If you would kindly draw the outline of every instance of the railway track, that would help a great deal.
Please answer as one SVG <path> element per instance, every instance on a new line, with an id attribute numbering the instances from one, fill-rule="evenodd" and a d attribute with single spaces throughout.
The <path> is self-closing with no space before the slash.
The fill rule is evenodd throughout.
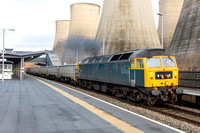
<path id="1" fill-rule="evenodd" d="M 130 105 L 132 105 L 146 109 L 153 111 L 166 116 L 173 117 L 171 118 L 179 120 L 198 126 L 200 126 L 200 110 L 196 109 L 195 109 L 184 107 L 179 106 L 175 105 L 168 104 L 156 105 L 151 107 L 135 103 L 128 101 L 124 99 L 117 98 L 112 96 L 109 96 L 116 99 L 122 102 L 127 103 Z"/>
<path id="2" fill-rule="evenodd" d="M 191 124 L 196 126 L 199 127 L 200 123 L 200 110 L 196 109 L 189 108 L 187 107 L 183 107 L 175 105 L 167 104 L 158 105 L 151 107 L 147 106 L 132 102 L 125 100 L 127 99 L 120 98 L 100 92 L 84 89 L 76 86 L 74 86 L 64 83 L 57 81 L 53 81 L 55 82 L 71 88 L 88 94 L 98 98 L 104 100 L 108 102 L 110 102 L 111 99 L 113 99 L 124 104 L 128 104 L 131 108 L 132 106 L 141 108 L 158 113 L 165 116 L 170 117 L 177 120 Z M 128 109 L 129 111 L 129 108 L 125 108 Z"/>
<path id="3" fill-rule="evenodd" d="M 199 126 L 200 124 L 200 112 L 199 110 L 195 110 L 191 109 L 189 110 L 183 107 L 179 107 L 175 105 L 164 104 L 166 105 L 160 107 L 156 106 L 158 107 L 149 107 L 147 108 L 149 109 L 153 111 L 155 111 L 164 115 L 166 115 L 175 119 L 181 120 L 182 121 L 187 122 L 194 125 Z M 144 107 L 146 108 L 148 107 L 146 107 Z"/>

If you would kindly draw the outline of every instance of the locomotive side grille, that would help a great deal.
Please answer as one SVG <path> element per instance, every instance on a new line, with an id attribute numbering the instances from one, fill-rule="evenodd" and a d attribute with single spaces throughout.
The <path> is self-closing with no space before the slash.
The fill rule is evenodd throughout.
<path id="1" fill-rule="evenodd" d="M 173 75 L 173 73 L 171 72 L 156 72 L 155 75 L 155 79 L 172 79 Z"/>

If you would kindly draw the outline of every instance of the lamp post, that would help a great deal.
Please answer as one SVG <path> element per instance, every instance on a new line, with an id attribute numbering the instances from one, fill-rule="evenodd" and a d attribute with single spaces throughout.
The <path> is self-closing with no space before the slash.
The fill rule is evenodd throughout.
<path id="1" fill-rule="evenodd" d="M 16 30 L 12 29 L 2 29 L 3 31 L 3 45 L 2 58 L 2 82 L 4 82 L 4 59 L 5 57 L 4 58 L 5 50 L 4 44 L 5 40 L 5 30 L 14 31 Z"/>
<path id="2" fill-rule="evenodd" d="M 105 41 L 105 36 L 102 36 L 103 40 L 103 55 L 106 53 L 104 53 Z"/>
<path id="3" fill-rule="evenodd" d="M 162 13 L 158 13 L 159 16 L 161 16 L 161 47 L 163 50 L 163 14 Z"/>

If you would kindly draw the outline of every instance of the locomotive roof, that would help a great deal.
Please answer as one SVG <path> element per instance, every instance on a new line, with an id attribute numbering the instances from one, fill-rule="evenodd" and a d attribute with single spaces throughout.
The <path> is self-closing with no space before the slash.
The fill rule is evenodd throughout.
<path id="1" fill-rule="evenodd" d="M 142 50 L 137 50 L 122 52 L 116 53 L 109 55 L 100 56 L 90 57 L 85 59 L 80 62 L 80 64 L 96 63 L 103 62 L 121 61 L 127 61 L 131 58 L 141 57 L 145 57 L 162 56 L 172 56 L 168 53 L 164 51 L 166 50 L 162 49 L 144 49 Z"/>
<path id="2" fill-rule="evenodd" d="M 131 57 L 131 58 L 140 57 L 146 57 L 161 56 L 172 56 L 172 55 L 166 52 L 165 53 L 165 49 L 145 49 L 143 50 L 139 50 L 132 54 Z"/>

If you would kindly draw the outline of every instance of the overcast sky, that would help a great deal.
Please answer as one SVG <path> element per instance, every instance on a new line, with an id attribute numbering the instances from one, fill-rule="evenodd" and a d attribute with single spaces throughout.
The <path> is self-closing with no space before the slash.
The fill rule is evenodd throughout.
<path id="1" fill-rule="evenodd" d="M 99 4 L 102 8 L 103 0 L 0 0 L 0 29 L 6 28 L 7 29 L 15 29 L 15 31 L 10 31 L 6 30 L 5 41 L 5 48 L 14 48 L 15 51 L 41 51 L 46 49 L 51 50 L 53 46 L 54 42 L 55 34 L 55 21 L 60 20 L 70 20 L 70 5 L 74 3 L 85 2 Z M 158 0 L 151 0 L 154 2 L 152 3 L 154 11 L 156 25 L 158 23 L 158 19 L 157 12 L 159 11 L 158 6 Z M 2 49 L 3 39 L 2 30 L 0 30 L 0 49 Z"/>

